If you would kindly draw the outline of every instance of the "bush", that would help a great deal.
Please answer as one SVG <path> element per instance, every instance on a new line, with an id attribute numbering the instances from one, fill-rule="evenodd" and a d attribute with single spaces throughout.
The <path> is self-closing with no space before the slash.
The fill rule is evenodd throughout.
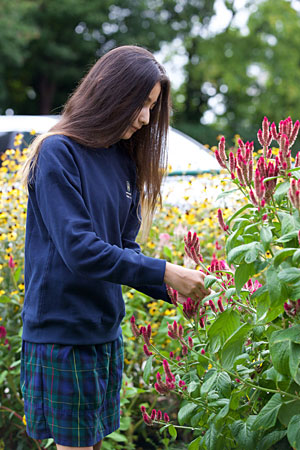
<path id="1" fill-rule="evenodd" d="M 184 241 L 186 254 L 197 268 L 205 274 L 205 286 L 212 291 L 203 301 L 184 299 L 180 305 L 178 293 L 170 288 L 170 294 L 177 309 L 176 316 L 163 330 L 181 351 L 180 358 L 176 357 L 172 348 L 163 349 L 152 334 L 152 324 L 143 322 L 133 316 L 131 320 L 132 332 L 142 343 L 147 359 L 144 370 L 144 380 L 152 385 L 158 397 L 176 395 L 180 400 L 180 407 L 173 421 L 158 409 L 141 407 L 143 420 L 148 425 L 158 424 L 170 433 L 164 441 L 166 446 L 177 437 L 177 430 L 188 430 L 193 436 L 188 448 L 213 450 L 224 449 L 266 450 L 270 448 L 300 448 L 300 367 L 300 248 L 300 151 L 292 168 L 291 148 L 298 134 L 299 122 L 293 124 L 290 118 L 280 122 L 278 131 L 265 117 L 257 136 L 262 149 L 255 155 L 253 143 L 238 141 L 239 149 L 226 154 L 224 137 L 220 140 L 216 156 L 222 168 L 229 173 L 235 189 L 240 191 L 246 203 L 225 220 L 220 208 L 215 216 L 226 237 L 225 251 L 222 258 L 214 256 L 209 264 L 201 253 L 207 244 L 193 231 L 186 234 Z M 269 148 L 272 139 L 277 141 L 279 148 Z"/>

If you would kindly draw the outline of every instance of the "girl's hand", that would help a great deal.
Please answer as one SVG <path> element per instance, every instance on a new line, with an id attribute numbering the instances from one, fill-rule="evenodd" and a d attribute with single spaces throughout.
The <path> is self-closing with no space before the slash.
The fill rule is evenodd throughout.
<path id="1" fill-rule="evenodd" d="M 205 276 L 202 272 L 186 268 L 167 262 L 166 265 L 166 269 L 164 279 L 165 283 L 178 291 L 182 296 L 191 298 L 194 300 L 201 300 L 205 297 L 210 294 L 210 290 L 204 288 L 204 280 Z"/>

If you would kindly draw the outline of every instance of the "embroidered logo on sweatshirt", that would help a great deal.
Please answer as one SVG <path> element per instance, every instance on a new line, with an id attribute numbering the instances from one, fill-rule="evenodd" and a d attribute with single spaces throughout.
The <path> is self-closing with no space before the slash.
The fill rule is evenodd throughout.
<path id="1" fill-rule="evenodd" d="M 132 196 L 130 182 L 128 181 L 126 181 L 126 197 L 130 199 L 132 199 Z"/>

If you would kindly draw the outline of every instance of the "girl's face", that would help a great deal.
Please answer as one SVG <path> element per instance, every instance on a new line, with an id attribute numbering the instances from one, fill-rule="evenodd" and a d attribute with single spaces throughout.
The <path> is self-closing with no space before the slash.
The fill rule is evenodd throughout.
<path id="1" fill-rule="evenodd" d="M 150 118 L 150 112 L 154 107 L 160 94 L 161 90 L 161 86 L 160 82 L 157 82 L 151 91 L 142 108 L 132 124 L 130 125 L 121 137 L 121 139 L 130 139 L 132 135 L 144 125 L 148 125 Z"/>

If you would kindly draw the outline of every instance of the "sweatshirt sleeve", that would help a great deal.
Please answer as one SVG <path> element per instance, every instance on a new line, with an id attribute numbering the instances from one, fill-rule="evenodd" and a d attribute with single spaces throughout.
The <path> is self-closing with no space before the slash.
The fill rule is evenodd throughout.
<path id="1" fill-rule="evenodd" d="M 124 248 L 128 248 L 133 249 L 136 253 L 140 254 L 141 250 L 139 245 L 136 241 L 136 237 L 138 233 L 140 226 L 140 221 L 139 219 L 140 215 L 139 196 L 137 190 L 135 192 L 134 200 L 122 237 L 122 243 Z M 163 283 L 159 286 L 149 285 L 141 285 L 139 286 L 130 284 L 132 285 L 129 286 L 155 299 L 159 299 L 171 303 L 171 300 L 167 292 L 166 285 L 167 284 Z"/>
<path id="2" fill-rule="evenodd" d="M 118 284 L 133 285 L 137 287 L 146 284 L 161 286 L 163 283 L 166 261 L 148 257 L 132 248 L 121 248 L 103 241 L 94 231 L 92 221 L 82 196 L 79 170 L 71 151 L 63 140 L 58 138 L 47 138 L 43 143 L 39 154 L 34 183 L 31 195 L 35 195 L 38 208 L 49 235 L 66 266 L 74 273 L 93 279 L 100 279 Z"/>

